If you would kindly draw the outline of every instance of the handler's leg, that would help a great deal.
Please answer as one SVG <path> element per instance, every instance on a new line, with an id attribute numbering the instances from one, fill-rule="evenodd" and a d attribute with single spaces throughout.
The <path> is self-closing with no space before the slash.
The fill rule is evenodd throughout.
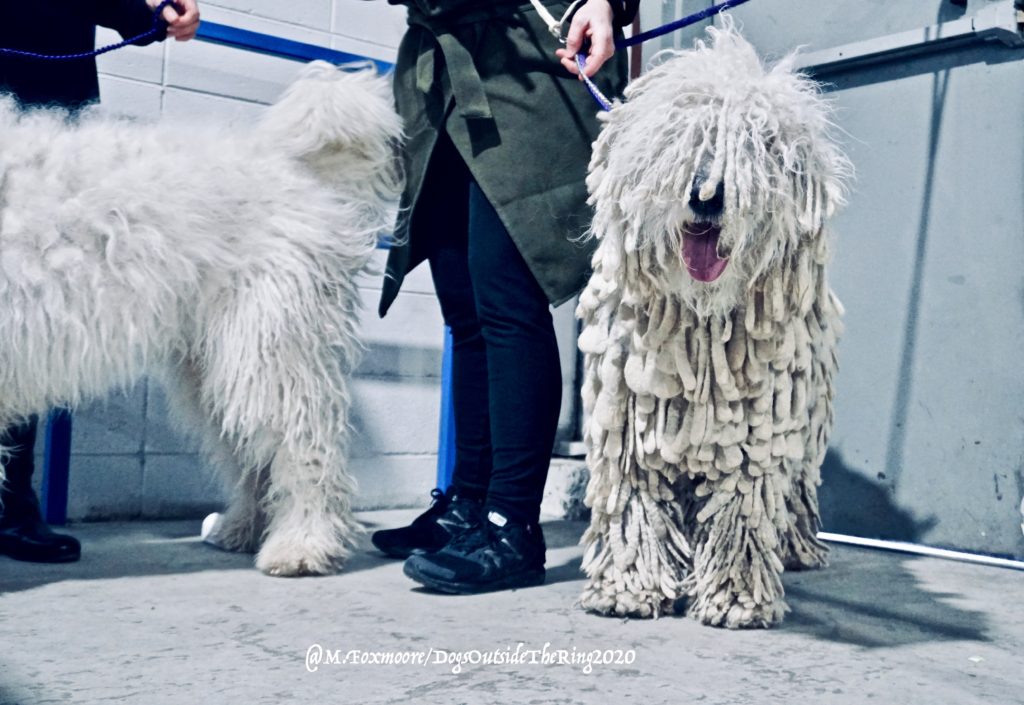
<path id="1" fill-rule="evenodd" d="M 470 228 L 469 263 L 483 336 L 486 341 L 493 466 L 486 505 L 511 520 L 526 525 L 537 523 L 557 427 L 561 398 L 561 372 L 559 355 L 548 300 L 495 211 L 475 182 L 470 187 Z"/>
<path id="2" fill-rule="evenodd" d="M 80 543 L 70 536 L 53 532 L 42 518 L 38 500 L 32 487 L 31 479 L 34 469 L 33 447 L 36 439 L 37 420 L 33 416 L 27 423 L 1 431 L 0 444 L 13 449 L 5 464 L 7 482 L 0 491 L 0 554 L 22 561 L 51 563 L 77 561 L 80 556 Z"/>
<path id="3" fill-rule="evenodd" d="M 452 392 L 455 421 L 455 461 L 451 487 L 444 493 L 433 491 L 434 504 L 409 526 L 375 532 L 371 540 L 379 550 L 392 557 L 405 558 L 414 553 L 436 551 L 448 543 L 451 537 L 477 525 L 491 474 L 490 422 L 488 412 L 487 353 L 478 318 L 468 264 L 469 190 L 469 171 L 446 135 L 441 135 L 426 176 L 413 231 L 430 233 L 431 241 L 427 250 L 432 277 L 444 320 L 452 333 Z"/>
<path id="4" fill-rule="evenodd" d="M 539 509 L 554 439 L 560 403 L 561 387 L 559 357 L 547 299 L 496 213 L 475 182 L 470 187 L 469 238 L 469 266 L 482 335 L 486 343 L 490 428 L 493 463 L 486 504 L 487 518 L 479 528 L 464 533 L 435 554 L 411 557 L 405 564 L 405 574 L 428 587 L 452 593 L 471 593 L 536 585 L 544 580 L 545 545 L 538 521 Z"/>
<path id="5" fill-rule="evenodd" d="M 445 322 L 452 332 L 452 394 L 455 428 L 455 458 L 451 489 L 453 493 L 482 502 L 487 495 L 492 469 L 492 456 L 488 385 L 488 352 L 477 314 L 473 286 L 470 276 L 467 245 L 468 211 L 468 173 L 459 175 L 464 188 L 458 206 L 461 218 L 446 231 L 436 233 L 437 243 L 429 256 L 432 278 Z M 454 169 L 447 174 L 451 178 L 459 172 Z M 465 168 L 460 161 L 459 165 L 464 173 Z"/>

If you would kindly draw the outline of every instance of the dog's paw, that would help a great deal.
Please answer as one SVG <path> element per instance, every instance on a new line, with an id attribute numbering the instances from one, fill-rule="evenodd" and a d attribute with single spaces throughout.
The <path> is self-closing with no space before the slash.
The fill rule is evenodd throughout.
<path id="1" fill-rule="evenodd" d="M 801 554 L 791 553 L 786 556 L 783 561 L 786 572 L 795 572 L 813 570 L 824 568 L 828 566 L 827 551 L 823 553 L 807 553 Z"/>
<path id="2" fill-rule="evenodd" d="M 588 585 L 579 599 L 579 605 L 586 611 L 606 616 L 637 618 L 650 618 L 672 613 L 675 608 L 676 600 L 669 598 L 657 591 L 641 590 L 634 593 L 628 590 L 616 591 L 611 585 Z"/>
<path id="3" fill-rule="evenodd" d="M 782 623 L 785 613 L 790 610 L 782 598 L 759 604 L 755 603 L 749 598 L 741 600 L 734 595 L 728 595 L 696 600 L 687 613 L 704 625 L 736 629 L 768 628 Z"/>
<path id="4" fill-rule="evenodd" d="M 331 574 L 337 572 L 341 566 L 342 556 L 298 542 L 271 536 L 265 542 L 256 557 L 256 567 L 265 574 L 277 577 L 293 577 Z"/>
<path id="5" fill-rule="evenodd" d="M 267 575 L 277 577 L 298 577 L 316 575 L 324 575 L 333 572 L 333 570 L 324 568 L 304 559 L 263 557 L 262 550 L 256 561 L 256 566 L 259 570 Z"/>
<path id="6" fill-rule="evenodd" d="M 803 531 L 794 530 L 783 538 L 782 560 L 786 571 L 812 570 L 827 567 L 829 548 L 817 538 L 815 533 L 809 530 Z"/>

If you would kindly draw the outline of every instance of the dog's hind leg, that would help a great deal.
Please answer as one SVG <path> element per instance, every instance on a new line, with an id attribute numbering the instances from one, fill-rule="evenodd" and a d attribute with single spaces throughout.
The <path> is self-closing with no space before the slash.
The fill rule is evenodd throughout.
<path id="1" fill-rule="evenodd" d="M 264 572 L 275 575 L 327 574 L 338 569 L 361 528 L 350 512 L 355 483 L 346 471 L 347 420 L 349 397 L 346 379 L 356 345 L 354 331 L 354 289 L 327 285 L 283 267 L 281 275 L 267 273 L 232 292 L 232 300 L 219 303 L 216 317 L 207 319 L 203 355 L 203 400 L 215 406 L 226 436 L 234 441 L 242 467 L 269 468 L 265 495 L 260 503 L 267 516 L 267 527 L 255 565 Z"/>
<path id="2" fill-rule="evenodd" d="M 805 570 L 821 568 L 827 565 L 828 547 L 816 536 L 821 527 L 818 503 L 817 489 L 820 484 L 820 470 L 818 466 L 802 462 L 794 471 L 789 494 L 786 501 L 788 520 L 787 528 L 782 536 L 784 564 L 787 570 Z"/>
<path id="3" fill-rule="evenodd" d="M 266 514 L 260 501 L 266 492 L 268 468 L 240 472 L 234 486 L 230 489 L 231 495 L 227 509 L 224 513 L 211 515 L 212 523 L 208 526 L 204 522 L 203 541 L 224 550 L 255 553 L 259 548 L 267 522 Z"/>
<path id="4" fill-rule="evenodd" d="M 171 419 L 180 430 L 198 441 L 201 454 L 205 461 L 217 471 L 224 487 L 229 494 L 229 504 L 224 513 L 215 515 L 215 522 L 212 527 L 204 527 L 204 541 L 225 550 L 256 553 L 266 525 L 266 519 L 260 500 L 265 492 L 267 467 L 243 467 L 230 442 L 223 436 L 221 423 L 214 418 L 208 404 L 203 404 L 201 396 L 202 375 L 198 364 L 192 360 L 178 362 L 162 380 Z"/>
<path id="5" fill-rule="evenodd" d="M 805 390 L 807 426 L 802 457 L 796 458 L 791 469 L 791 487 L 787 495 L 788 525 L 782 537 L 786 569 L 812 569 L 827 566 L 828 547 L 816 536 L 821 527 L 818 497 L 818 488 L 821 483 L 821 468 L 827 449 L 833 422 L 834 379 L 837 368 L 836 350 L 838 333 L 841 329 L 838 304 L 831 293 L 807 314 L 807 327 L 817 344 L 811 347 L 812 360 L 806 376 L 794 378 L 794 388 Z"/>
<path id="6" fill-rule="evenodd" d="M 831 421 L 830 400 L 822 397 L 810 411 L 811 422 L 805 457 L 795 461 L 791 470 L 790 486 L 786 498 L 788 520 L 786 529 L 782 536 L 784 561 L 787 569 L 802 570 L 821 568 L 827 565 L 828 547 L 816 536 L 821 527 L 818 497 L 818 488 L 821 483 L 820 469 L 824 458 Z"/>

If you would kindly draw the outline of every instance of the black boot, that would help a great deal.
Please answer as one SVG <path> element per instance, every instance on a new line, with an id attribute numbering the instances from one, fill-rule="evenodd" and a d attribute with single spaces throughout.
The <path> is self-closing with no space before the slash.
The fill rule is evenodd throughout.
<path id="1" fill-rule="evenodd" d="M 0 555 L 6 555 L 15 560 L 44 563 L 74 562 L 80 559 L 80 544 L 74 537 L 53 532 L 43 519 L 34 493 L 30 488 L 17 493 L 5 491 L 1 493 L 3 498 L 3 514 L 0 518 Z"/>
<path id="2" fill-rule="evenodd" d="M 498 512 L 491 510 L 484 521 L 475 528 L 456 537 L 446 546 L 435 553 L 411 556 L 404 564 L 404 571 L 407 576 L 429 588 L 447 593 L 468 594 L 533 586 L 544 583 L 546 547 L 540 525 L 513 522 Z"/>
<path id="3" fill-rule="evenodd" d="M 71 536 L 54 533 L 42 518 L 38 500 L 32 488 L 31 479 L 34 470 L 33 455 L 37 425 L 34 417 L 24 424 L 6 429 L 0 441 L 12 449 L 5 466 L 6 483 L 0 491 L 0 555 L 6 555 L 16 560 L 48 563 L 77 561 L 80 556 L 80 543 Z"/>
<path id="4" fill-rule="evenodd" d="M 371 540 L 376 548 L 390 557 L 405 559 L 414 554 L 432 552 L 441 549 L 454 537 L 480 523 L 481 502 L 451 494 L 447 494 L 435 488 L 431 493 L 433 500 L 432 506 L 406 527 L 377 531 L 372 535 Z"/>

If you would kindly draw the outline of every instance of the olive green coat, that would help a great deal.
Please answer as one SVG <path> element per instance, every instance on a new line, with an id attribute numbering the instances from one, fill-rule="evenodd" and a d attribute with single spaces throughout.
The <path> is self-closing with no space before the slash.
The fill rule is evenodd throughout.
<path id="1" fill-rule="evenodd" d="M 501 219 L 551 303 L 558 304 L 574 296 L 587 282 L 592 244 L 578 242 L 591 221 L 584 182 L 592 145 L 598 131 L 597 104 L 582 83 L 563 68 L 553 53 L 560 46 L 528 2 L 481 2 L 474 0 L 390 0 L 409 7 L 409 27 L 400 45 L 394 78 L 396 104 L 406 130 L 404 164 L 407 181 L 387 267 L 380 308 L 382 316 L 397 295 L 404 276 L 426 258 L 431 234 L 460 221 L 453 215 L 466 208 L 465 193 L 445 192 L 444 183 L 431 183 L 430 198 L 421 198 L 425 176 L 439 133 L 446 132 Z M 606 95 L 619 95 L 627 80 L 625 52 L 618 53 L 600 72 L 596 81 Z M 568 2 L 545 2 L 556 18 L 565 10 Z M 435 169 L 430 179 L 444 178 Z"/>

